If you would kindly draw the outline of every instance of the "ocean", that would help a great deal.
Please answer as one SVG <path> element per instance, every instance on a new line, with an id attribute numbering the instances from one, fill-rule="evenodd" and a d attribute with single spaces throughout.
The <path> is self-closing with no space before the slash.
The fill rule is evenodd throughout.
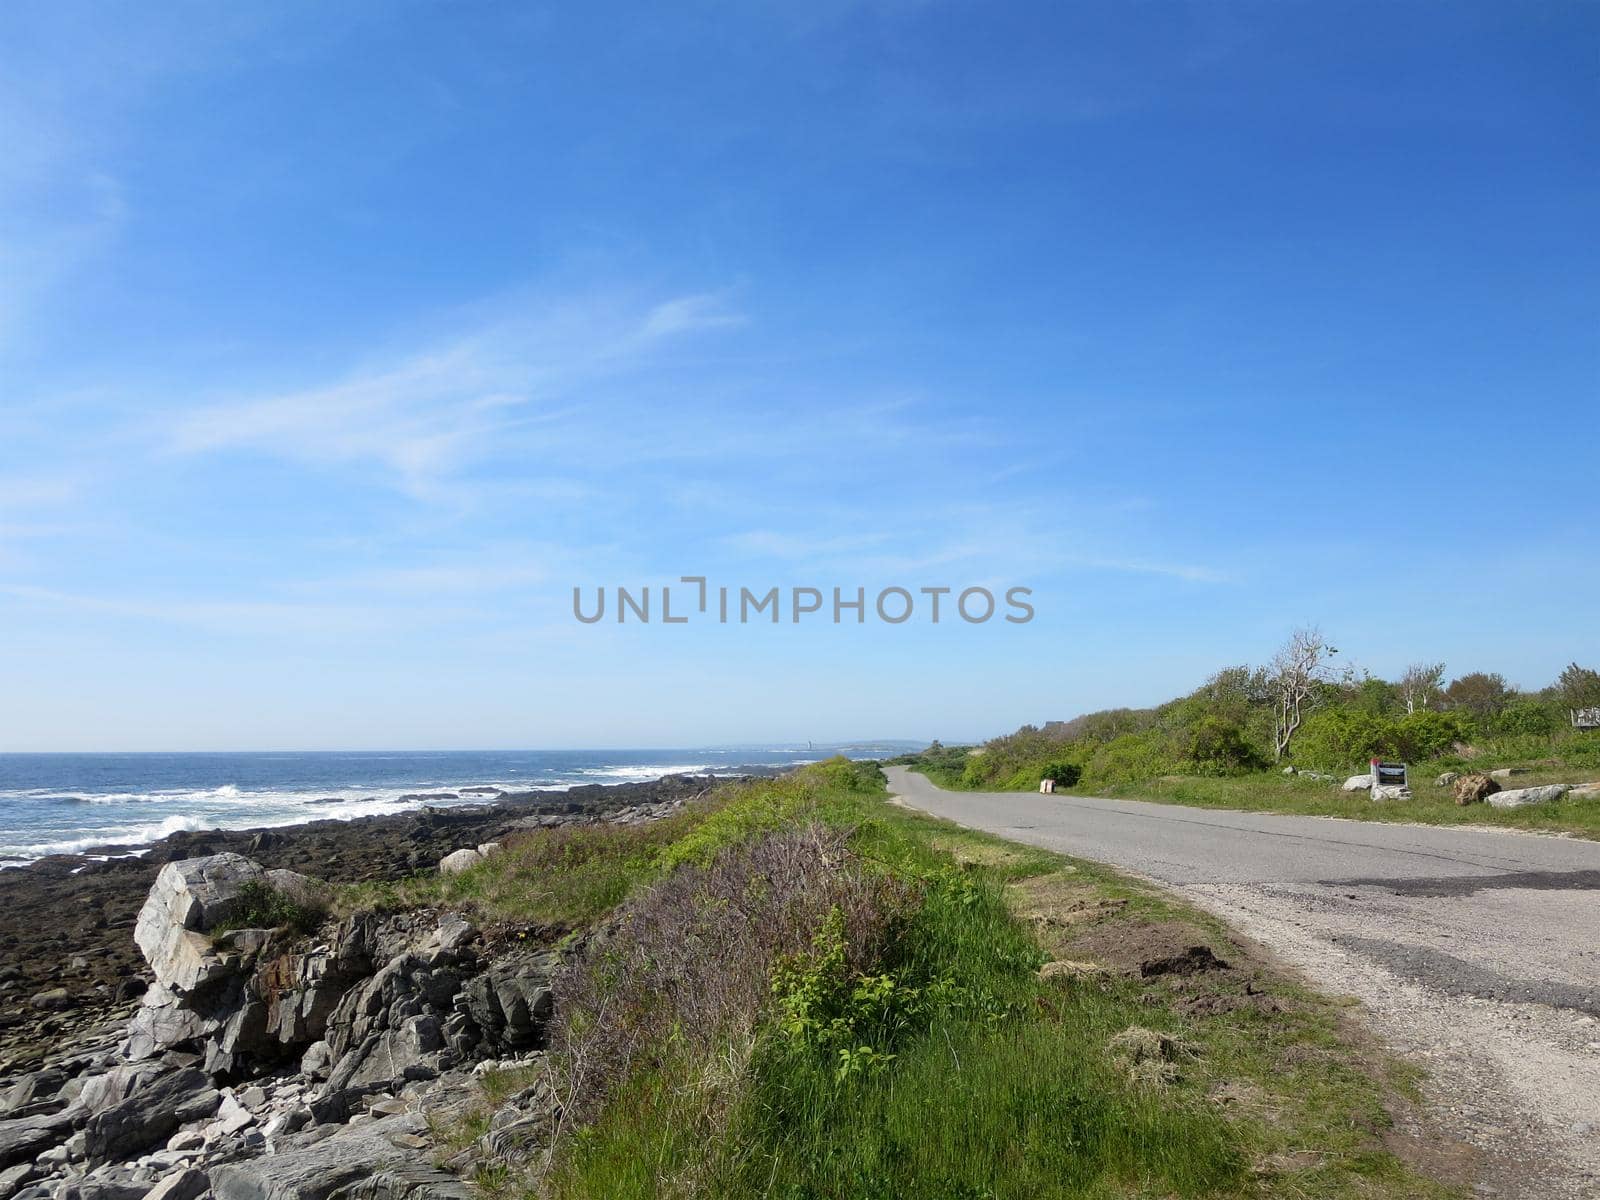
<path id="1" fill-rule="evenodd" d="M 673 750 L 586 750 L 482 752 L 345 752 L 0 754 L 0 865 L 18 865 L 49 854 L 81 852 L 100 845 L 144 845 L 181 830 L 246 828 L 394 813 L 421 806 L 482 803 L 504 792 L 642 781 L 679 773 L 739 774 L 746 767 L 785 767 L 817 760 L 833 750 L 714 748 Z"/>

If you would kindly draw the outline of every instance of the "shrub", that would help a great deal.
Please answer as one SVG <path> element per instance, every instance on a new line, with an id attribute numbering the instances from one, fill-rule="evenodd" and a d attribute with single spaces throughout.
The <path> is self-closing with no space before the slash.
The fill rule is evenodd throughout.
<path id="1" fill-rule="evenodd" d="M 1555 716 L 1547 706 L 1532 700 L 1520 699 L 1511 703 L 1499 714 L 1494 723 L 1497 732 L 1508 736 L 1548 736 L 1556 731 L 1558 725 Z"/>
<path id="2" fill-rule="evenodd" d="M 1045 764 L 1038 772 L 1039 780 L 1049 779 L 1054 780 L 1057 786 L 1065 788 L 1075 786 L 1082 777 L 1082 768 L 1076 763 L 1064 760 L 1055 760 Z"/>
<path id="3" fill-rule="evenodd" d="M 1292 745 L 1292 756 L 1297 764 L 1331 770 L 1344 770 L 1366 762 L 1374 756 L 1393 756 L 1394 724 L 1377 715 L 1341 709 L 1331 709 L 1316 713 L 1308 719 Z"/>
<path id="4" fill-rule="evenodd" d="M 308 933 L 322 922 L 326 909 L 318 905 L 298 902 L 260 880 L 252 880 L 241 886 L 238 895 L 239 905 L 230 919 L 212 931 L 215 936 L 236 929 L 286 928 L 299 933 Z"/>
<path id="5" fill-rule="evenodd" d="M 1247 742 L 1241 723 L 1216 715 L 1208 715 L 1201 718 L 1190 735 L 1188 757 L 1202 769 L 1227 772 L 1265 765 L 1253 747 Z"/>
<path id="6" fill-rule="evenodd" d="M 612 928 L 565 968 L 557 983 L 558 1003 L 551 1044 L 567 1106 L 575 1117 L 594 1112 L 636 1069 L 658 1060 L 670 1045 L 709 1054 L 718 1045 L 746 1043 L 771 1002 L 773 972 L 781 961 L 799 959 L 813 950 L 819 930 L 831 922 L 843 954 L 842 969 L 852 977 L 869 973 L 907 900 L 905 888 L 872 871 L 847 846 L 844 833 L 818 824 L 769 832 L 744 845 L 723 848 L 707 867 L 683 866 L 623 907 Z"/>
<path id="7" fill-rule="evenodd" d="M 1090 761 L 1085 775 L 1090 782 L 1100 784 L 1129 783 L 1156 777 L 1174 770 L 1177 765 L 1176 758 L 1168 752 L 1158 735 L 1153 732 L 1141 734 L 1125 734 L 1098 748 Z"/>
<path id="8" fill-rule="evenodd" d="M 1419 710 L 1402 717 L 1394 723 L 1391 753 L 1407 761 L 1417 761 L 1439 757 L 1450 751 L 1455 743 L 1468 740 L 1473 734 L 1471 722 L 1462 713 Z"/>

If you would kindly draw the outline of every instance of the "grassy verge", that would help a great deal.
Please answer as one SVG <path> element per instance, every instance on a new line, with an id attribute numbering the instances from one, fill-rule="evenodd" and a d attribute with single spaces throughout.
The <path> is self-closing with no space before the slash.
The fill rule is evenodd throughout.
<path id="1" fill-rule="evenodd" d="M 503 922 L 588 929 L 568 955 L 549 1067 L 567 1110 L 556 1144 L 523 1171 L 485 1177 L 490 1192 L 558 1197 L 1435 1197 L 1454 1193 L 1414 1172 L 1396 1151 L 1388 1109 L 1405 1104 L 1411 1080 L 1351 1030 L 1339 1005 L 1295 986 L 1210 919 L 1105 869 L 967 831 L 887 803 L 877 769 L 836 760 L 783 779 L 731 788 L 663 823 L 533 835 L 465 875 L 357 891 L 346 904 L 462 903 Z"/>
<path id="2" fill-rule="evenodd" d="M 1572 834 L 1600 840 L 1600 797 L 1564 797 L 1544 804 L 1517 809 L 1499 809 L 1484 803 L 1456 805 L 1451 787 L 1436 786 L 1431 766 L 1425 778 L 1414 771 L 1411 782 L 1413 799 L 1402 802 L 1373 803 L 1365 792 L 1347 793 L 1340 790 L 1341 779 L 1321 780 L 1272 772 L 1227 776 L 1168 775 L 1137 781 L 1057 789 L 1057 793 L 1153 801 L 1216 809 L 1337 817 L 1362 820 L 1445 825 L 1480 825 Z M 1501 784 L 1506 789 L 1531 787 L 1552 783 L 1582 784 L 1600 778 L 1596 768 L 1534 763 Z M 1031 787 L 1011 789 L 972 784 L 955 771 L 938 764 L 917 763 L 911 767 L 945 789 L 974 791 L 1035 790 Z"/>
<path id="3" fill-rule="evenodd" d="M 1278 775 L 1252 775 L 1240 777 L 1166 777 L 1102 789 L 1097 794 L 1210 808 L 1333 816 L 1365 820 L 1452 825 L 1482 825 L 1573 834 L 1600 839 L 1600 797 L 1563 798 L 1535 806 L 1517 809 L 1499 809 L 1483 803 L 1462 806 L 1455 803 L 1450 788 L 1435 786 L 1431 779 L 1412 781 L 1413 800 L 1375 804 L 1363 793 L 1342 793 L 1337 784 Z M 1600 772 L 1534 768 L 1503 783 L 1504 788 L 1530 787 L 1548 783 L 1575 783 L 1592 781 Z"/>

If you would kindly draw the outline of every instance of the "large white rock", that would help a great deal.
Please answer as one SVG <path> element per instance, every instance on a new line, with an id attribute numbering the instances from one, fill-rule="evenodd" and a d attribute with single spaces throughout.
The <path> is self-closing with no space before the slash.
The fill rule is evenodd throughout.
<path id="1" fill-rule="evenodd" d="M 1407 786 L 1395 785 L 1374 785 L 1371 790 L 1371 799 L 1375 802 L 1398 801 L 1404 801 L 1412 798 L 1411 790 Z"/>
<path id="2" fill-rule="evenodd" d="M 230 969 L 204 934 L 241 910 L 240 894 L 246 884 L 263 880 L 262 867 L 238 854 L 224 853 L 167 864 L 159 873 L 138 916 L 134 933 L 135 940 L 158 980 L 181 996 L 227 974 Z"/>
<path id="3" fill-rule="evenodd" d="M 1374 777 L 1370 773 L 1350 777 L 1341 785 L 1341 790 L 1347 792 L 1366 791 L 1371 789 L 1374 783 Z"/>
<path id="4" fill-rule="evenodd" d="M 440 873 L 447 876 L 458 874 L 475 866 L 484 861 L 484 857 L 478 850 L 470 848 L 463 848 L 444 857 L 439 864 Z"/>
<path id="5" fill-rule="evenodd" d="M 1519 789 L 1505 790 L 1489 795 L 1486 800 L 1491 806 L 1499 808 L 1517 808 L 1547 803 L 1559 798 L 1571 789 L 1571 785 L 1563 784 L 1553 784 Z"/>
<path id="6" fill-rule="evenodd" d="M 1591 782 L 1577 785 L 1571 788 L 1569 793 L 1569 797 L 1587 799 L 1600 797 L 1600 782 Z"/>
<path id="7" fill-rule="evenodd" d="M 151 1058 L 172 1047 L 198 1040 L 215 1032 L 221 1024 L 218 1020 L 186 1007 L 177 995 L 158 981 L 149 987 L 142 997 L 141 1006 L 127 1026 L 127 1036 L 121 1047 L 121 1055 L 132 1063 Z"/>

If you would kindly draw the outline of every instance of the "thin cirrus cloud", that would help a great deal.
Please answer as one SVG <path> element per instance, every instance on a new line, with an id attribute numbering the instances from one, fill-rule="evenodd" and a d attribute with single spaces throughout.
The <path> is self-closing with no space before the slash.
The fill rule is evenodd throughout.
<path id="1" fill-rule="evenodd" d="M 866 573 L 898 573 L 948 568 L 1001 570 L 1021 578 L 1061 572 L 1084 571 L 1157 576 L 1197 584 L 1226 584 L 1236 581 L 1230 572 L 1200 563 L 1100 553 L 1078 536 L 1056 532 L 1035 516 L 952 506 L 920 511 L 914 528 L 835 536 L 766 528 L 745 531 L 721 538 L 722 545 L 737 552 L 788 564 L 823 565 Z M 941 527 L 950 531 L 945 537 L 929 539 L 922 530 Z M 899 548 L 917 546 L 911 553 Z"/>
<path id="2" fill-rule="evenodd" d="M 579 388 L 643 368 L 668 345 L 689 336 L 744 324 L 745 317 L 728 309 L 720 293 L 677 296 L 642 310 L 606 303 L 573 304 L 497 321 L 471 335 L 356 372 L 336 382 L 242 401 L 206 406 L 180 414 L 167 428 L 166 449 L 182 456 L 248 449 L 318 466 L 365 464 L 380 468 L 400 489 L 421 497 L 511 437 L 544 437 L 553 442 L 582 410 L 571 398 Z"/>
<path id="3" fill-rule="evenodd" d="M 272 600 L 197 599 L 167 595 L 133 596 L 104 596 L 36 586 L 0 583 L 0 597 L 7 597 L 14 605 L 31 607 L 78 630 L 80 619 L 89 617 L 198 629 L 225 636 L 286 638 L 323 636 L 348 638 L 436 624 L 449 620 L 465 621 L 472 615 L 465 611 L 454 613 L 436 607 L 420 610 L 395 604 L 379 610 L 370 605 Z"/>

